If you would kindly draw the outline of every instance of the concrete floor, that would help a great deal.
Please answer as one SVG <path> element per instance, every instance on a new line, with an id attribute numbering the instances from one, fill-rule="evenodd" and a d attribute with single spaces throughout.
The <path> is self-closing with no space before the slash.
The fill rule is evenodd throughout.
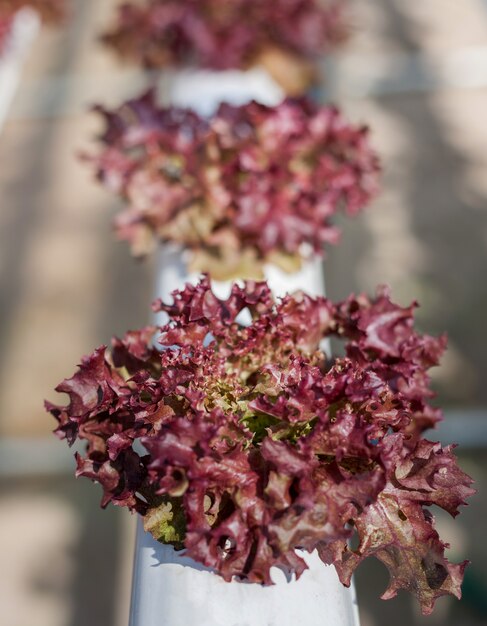
<path id="1" fill-rule="evenodd" d="M 341 246 L 329 251 L 326 269 L 328 293 L 335 299 L 388 282 L 399 301 L 420 300 L 419 320 L 422 329 L 434 334 L 448 331 L 451 347 L 442 367 L 434 373 L 440 404 L 455 409 L 487 409 L 487 386 L 484 381 L 486 324 L 487 170 L 487 3 L 482 0 L 353 0 L 352 7 L 354 37 L 344 49 L 324 64 L 323 97 L 338 102 L 352 118 L 370 124 L 373 140 L 383 156 L 384 191 L 373 206 L 357 220 L 346 222 Z M 133 263 L 124 244 L 113 240 L 109 223 L 118 203 L 94 183 L 88 171 L 76 159 L 75 153 L 88 147 L 98 126 L 86 111 L 93 101 L 116 104 L 143 87 L 147 78 L 132 69 L 124 68 L 92 41 L 109 17 L 113 1 L 76 0 L 72 20 L 60 31 L 43 31 L 31 52 L 9 120 L 0 136 L 0 349 L 0 440 L 29 441 L 24 449 L 26 473 L 35 439 L 49 437 L 54 424 L 42 411 L 42 399 L 54 397 L 53 386 L 72 372 L 80 357 L 115 334 L 146 323 L 151 296 L 150 264 Z M 117 626 L 127 622 L 133 521 L 123 511 L 99 511 L 97 489 L 87 482 L 76 481 L 54 464 L 49 474 L 0 480 L 0 603 L 6 626 Z M 439 520 L 459 548 L 458 557 L 474 560 L 464 602 L 442 602 L 440 611 L 427 623 L 474 625 L 486 624 L 484 565 L 487 561 L 482 524 L 487 507 L 485 495 L 481 493 L 453 527 L 447 520 Z M 364 626 L 423 624 L 406 597 L 385 604 L 375 600 L 385 585 L 383 571 L 372 567 L 357 576 Z M 480 451 L 463 455 L 463 466 L 474 474 L 481 492 L 487 477 L 486 456 Z"/>

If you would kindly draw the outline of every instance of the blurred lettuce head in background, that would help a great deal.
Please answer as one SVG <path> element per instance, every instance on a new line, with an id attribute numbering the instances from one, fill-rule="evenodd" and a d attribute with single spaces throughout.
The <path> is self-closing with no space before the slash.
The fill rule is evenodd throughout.
<path id="1" fill-rule="evenodd" d="M 298 270 L 303 262 L 322 252 L 324 244 L 338 242 L 339 232 L 330 219 L 341 210 L 351 217 L 362 210 L 377 192 L 379 167 L 378 157 L 370 145 L 367 128 L 350 124 L 335 107 L 313 105 L 307 100 L 287 100 L 273 108 L 254 102 L 238 107 L 225 104 L 208 120 L 188 110 L 158 107 L 153 90 L 113 111 L 97 106 L 105 124 L 98 154 L 89 157 L 101 182 L 124 199 L 128 206 L 115 220 L 115 229 L 120 238 L 128 240 L 136 256 L 148 253 L 158 240 L 177 243 L 190 251 L 190 270 L 208 272 L 216 279 L 263 277 L 263 264 L 272 263 L 289 272 Z"/>

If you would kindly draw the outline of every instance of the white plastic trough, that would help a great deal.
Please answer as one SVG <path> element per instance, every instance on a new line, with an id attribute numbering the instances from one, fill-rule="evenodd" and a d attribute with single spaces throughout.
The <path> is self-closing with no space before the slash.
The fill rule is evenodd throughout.
<path id="1" fill-rule="evenodd" d="M 40 29 L 40 19 L 37 13 L 33 10 L 29 8 L 25 8 L 18 11 L 14 19 L 11 32 L 8 37 L 4 51 L 0 55 L 0 131 L 3 126 L 20 80 L 22 67 L 29 50 Z"/>
<path id="2" fill-rule="evenodd" d="M 298 580 L 287 581 L 283 573 L 277 569 L 271 571 L 275 585 L 267 586 L 237 582 L 225 582 L 222 578 L 186 557 L 179 556 L 172 547 L 158 543 L 145 531 L 139 519 L 137 534 L 137 545 L 134 568 L 137 584 L 133 587 L 130 622 L 132 626 L 358 626 L 358 612 L 353 588 L 347 589 L 339 582 L 334 567 L 324 565 L 315 553 L 302 555 L 310 566 Z"/>
<path id="3" fill-rule="evenodd" d="M 341 584 L 333 567 L 324 565 L 316 554 L 303 554 L 310 568 L 298 580 L 292 579 L 288 581 L 280 570 L 272 571 L 274 586 L 264 586 L 236 581 L 228 582 L 189 558 L 180 556 L 172 547 L 158 543 L 144 529 L 140 519 L 137 531 L 133 577 L 130 626 L 360 626 L 354 586 L 347 589 Z M 169 92 L 170 104 L 192 108 L 202 115 L 210 115 L 222 101 L 240 105 L 253 99 L 269 105 L 277 104 L 283 97 L 283 92 L 262 69 L 248 72 L 183 72 L 172 79 Z M 196 283 L 199 279 L 198 275 L 188 273 L 184 255 L 179 247 L 174 245 L 161 245 L 156 258 L 155 296 L 169 302 L 171 291 L 182 288 L 186 282 Z M 275 295 L 280 296 L 301 289 L 312 295 L 325 295 L 325 286 L 321 260 L 317 259 L 303 266 L 302 271 L 289 275 L 272 266 L 265 267 L 266 278 Z M 228 296 L 230 283 L 213 281 L 212 287 L 218 297 Z M 163 316 L 158 316 L 158 323 L 164 323 Z"/>
<path id="4" fill-rule="evenodd" d="M 230 70 L 216 72 L 209 70 L 190 69 L 175 73 L 169 79 L 167 94 L 168 98 L 168 104 L 185 108 L 191 108 L 201 115 L 207 116 L 212 114 L 222 102 L 240 106 L 252 100 L 271 106 L 276 105 L 284 99 L 285 94 L 281 87 L 272 79 L 265 69 L 257 67 L 246 71 Z"/>

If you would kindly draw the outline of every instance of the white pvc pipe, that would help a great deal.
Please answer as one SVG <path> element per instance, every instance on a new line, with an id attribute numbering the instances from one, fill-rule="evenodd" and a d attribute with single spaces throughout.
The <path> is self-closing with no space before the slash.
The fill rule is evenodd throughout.
<path id="1" fill-rule="evenodd" d="M 11 32 L 8 37 L 4 50 L 0 55 L 0 131 L 5 121 L 12 101 L 19 83 L 22 66 L 33 41 L 40 29 L 40 19 L 37 13 L 33 10 L 29 8 L 25 8 L 18 11 L 14 18 Z"/>
<path id="2" fill-rule="evenodd" d="M 171 546 L 160 544 L 144 531 L 139 519 L 135 560 L 130 620 L 130 626 L 359 626 L 358 611 L 353 587 L 347 589 L 340 583 L 334 567 L 324 565 L 316 554 L 301 554 L 309 566 L 299 580 L 286 580 L 284 573 L 275 567 L 271 572 L 275 585 L 265 586 L 234 581 L 228 583 L 210 570 L 188 558 L 180 556 Z"/>
<path id="3" fill-rule="evenodd" d="M 195 285 L 200 279 L 200 274 L 187 272 L 187 253 L 174 243 L 159 244 L 155 257 L 155 297 L 167 301 L 171 300 L 170 295 L 174 290 L 182 288 L 187 283 Z M 274 295 L 278 297 L 301 290 L 313 296 L 325 295 L 325 283 L 322 259 L 315 256 L 312 260 L 305 262 L 300 270 L 294 273 L 287 273 L 273 265 L 265 265 L 264 270 L 264 275 Z M 212 280 L 212 288 L 217 296 L 223 298 L 229 295 L 230 287 L 233 281 L 218 281 Z"/>
<path id="4" fill-rule="evenodd" d="M 265 69 L 257 67 L 246 71 L 234 70 L 219 71 L 205 70 L 186 70 L 170 75 L 167 93 L 168 104 L 185 108 L 190 108 L 204 116 L 208 116 L 215 112 L 219 105 L 224 102 L 234 105 L 243 105 L 252 100 L 271 106 L 276 105 L 284 99 L 285 94 L 281 87 L 272 79 Z"/>

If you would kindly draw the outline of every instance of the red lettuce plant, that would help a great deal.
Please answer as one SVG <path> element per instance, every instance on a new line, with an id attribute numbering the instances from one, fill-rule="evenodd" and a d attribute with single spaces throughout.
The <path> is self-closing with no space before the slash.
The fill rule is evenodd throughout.
<path id="1" fill-rule="evenodd" d="M 195 66 L 222 70 L 263 64 L 279 78 L 283 78 L 293 94 L 302 92 L 311 76 L 301 59 L 309 59 L 317 56 L 343 39 L 345 35 L 343 0 L 275 0 L 269 3 L 258 0 L 148 0 L 143 3 L 125 3 L 120 7 L 116 24 L 111 31 L 103 35 L 103 40 L 125 58 L 129 58 L 151 68 L 174 66 Z M 304 82 L 298 75 L 300 70 L 306 73 Z"/>
<path id="2" fill-rule="evenodd" d="M 111 502 L 142 514 L 146 528 L 157 540 L 185 549 L 185 554 L 214 569 L 227 580 L 237 577 L 269 585 L 273 565 L 299 576 L 307 566 L 296 550 L 317 551 L 324 562 L 335 566 L 343 583 L 348 586 L 352 572 L 363 559 L 374 555 L 388 567 L 392 580 L 383 598 L 392 598 L 401 587 L 417 595 L 424 613 L 430 613 L 438 596 L 450 593 L 458 597 L 465 563 L 451 565 L 444 555 L 445 545 L 437 534 L 429 507 L 434 504 L 454 515 L 471 491 L 471 479 L 458 468 L 452 449 L 424 439 L 421 433 L 438 422 L 441 413 L 430 405 L 428 369 L 437 364 L 446 340 L 418 334 L 413 328 L 413 305 L 404 308 L 392 303 L 386 290 L 379 290 L 374 300 L 362 295 L 337 303 L 299 293 L 275 302 L 266 283 L 247 282 L 244 287 L 235 286 L 226 302 L 215 298 L 207 278 L 174 294 L 174 304 L 155 303 L 155 311 L 165 311 L 170 321 L 162 328 L 148 327 L 113 340 L 111 353 L 103 345 L 83 360 L 78 372 L 56 388 L 70 397 L 67 406 L 46 405 L 58 422 L 57 435 L 71 444 L 80 439 L 87 442 L 86 455 L 77 454 L 77 474 L 102 484 L 104 506 Z M 345 356 L 331 360 L 319 347 L 326 336 L 345 340 Z M 238 323 L 243 310 L 252 317 L 249 326 Z M 357 532 L 359 546 L 353 550 L 346 541 Z M 163 350 L 152 343 L 157 331 Z"/>
<path id="3" fill-rule="evenodd" d="M 3 15 L 0 11 L 0 54 L 3 52 L 7 44 L 11 31 L 13 24 L 13 15 Z"/>
<path id="4" fill-rule="evenodd" d="M 379 166 L 377 157 L 369 145 L 367 128 L 349 125 L 334 107 L 317 107 L 305 100 L 286 100 L 275 108 L 253 103 L 238 107 L 223 105 L 211 119 L 205 120 L 187 110 L 158 108 L 153 91 L 112 111 L 97 107 L 105 121 L 105 130 L 101 138 L 102 150 L 92 158 L 100 181 L 125 199 L 129 206 L 116 220 L 115 227 L 120 238 L 130 241 L 135 255 L 146 254 L 157 239 L 179 243 L 191 252 L 191 269 L 210 273 L 215 278 L 247 277 L 261 278 L 263 263 L 274 263 L 289 271 L 298 270 L 303 259 L 322 251 L 323 243 L 336 243 L 338 232 L 329 219 L 341 209 L 351 216 L 358 213 L 376 192 Z"/>

